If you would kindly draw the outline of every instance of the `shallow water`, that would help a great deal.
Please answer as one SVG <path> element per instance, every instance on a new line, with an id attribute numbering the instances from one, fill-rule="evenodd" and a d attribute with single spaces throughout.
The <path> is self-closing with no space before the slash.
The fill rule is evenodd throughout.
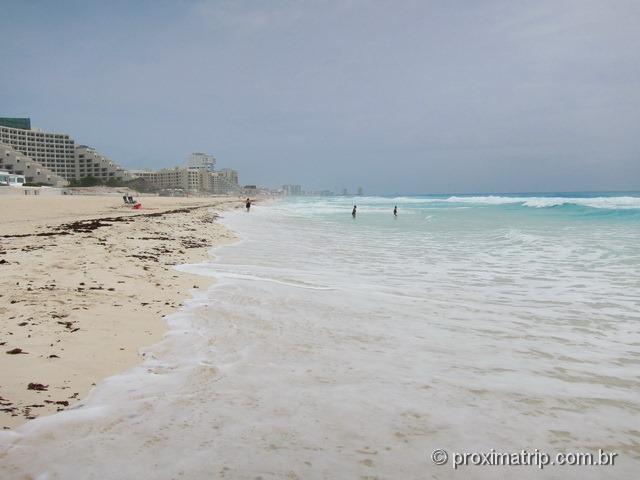
<path id="1" fill-rule="evenodd" d="M 228 213 L 223 221 L 243 238 L 242 242 L 217 249 L 215 261 L 181 268 L 218 277 L 217 285 L 188 302 L 186 308 L 169 319 L 171 331 L 165 340 L 149 350 L 144 365 L 100 383 L 80 408 L 33 421 L 12 433 L 2 433 L 1 470 L 10 476 L 27 473 L 44 478 L 514 478 L 633 478 L 640 467 L 640 378 L 640 197 L 632 193 L 620 195 L 550 195 L 324 198 L 287 200 L 268 207 L 255 206 L 250 213 Z M 594 452 L 599 448 L 619 454 L 615 467 L 468 467 L 434 466 L 429 456 L 436 447 L 453 452 L 515 452 L 538 449 L 545 452 Z M 354 221 L 349 213 L 355 201 L 360 212 Z M 397 219 L 391 213 L 395 204 L 401 211 Z"/>

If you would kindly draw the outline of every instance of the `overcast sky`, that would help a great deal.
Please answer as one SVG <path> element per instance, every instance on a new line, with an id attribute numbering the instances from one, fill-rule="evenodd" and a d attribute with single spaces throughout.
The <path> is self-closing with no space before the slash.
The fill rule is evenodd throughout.
<path id="1" fill-rule="evenodd" d="M 297 182 L 309 189 L 353 190 L 361 184 L 367 193 L 505 192 L 640 189 L 640 2 L 636 0 L 426 1 L 149 1 L 121 2 L 0 0 L 0 116 L 31 116 L 34 127 L 71 134 L 78 142 L 91 145 L 126 167 L 162 167 L 180 164 L 192 150 L 216 154 L 219 166 L 238 169 L 241 182 L 272 186 Z"/>

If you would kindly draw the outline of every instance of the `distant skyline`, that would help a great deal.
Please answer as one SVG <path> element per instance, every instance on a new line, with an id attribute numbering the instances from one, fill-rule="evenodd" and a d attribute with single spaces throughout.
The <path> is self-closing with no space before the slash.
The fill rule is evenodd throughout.
<path id="1" fill-rule="evenodd" d="M 37 1 L 20 2 L 0 0 L 3 49 L 0 59 L 0 116 L 29 116 L 34 127 L 67 133 L 79 142 L 92 146 L 127 168 L 162 168 L 184 163 L 191 151 L 215 154 L 218 167 L 238 169 L 241 183 L 266 185 L 301 184 L 307 190 L 355 191 L 361 185 L 367 194 L 619 190 L 640 190 L 640 2 L 630 0 L 452 1 L 139 1 L 135 2 Z"/>

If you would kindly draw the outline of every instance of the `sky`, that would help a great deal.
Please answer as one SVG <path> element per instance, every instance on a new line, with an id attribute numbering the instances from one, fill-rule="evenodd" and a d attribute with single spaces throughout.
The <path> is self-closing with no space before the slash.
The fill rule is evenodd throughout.
<path id="1" fill-rule="evenodd" d="M 70 1 L 0 0 L 0 116 L 29 116 L 34 127 L 70 134 L 78 143 L 91 145 L 127 168 L 159 168 L 183 164 L 190 151 L 214 153 L 220 166 L 238 169 L 241 183 L 274 186 L 293 183 L 310 190 L 354 191 L 359 185 L 369 194 L 640 190 L 640 2 L 633 0 L 471 0 L 213 1 Z"/>

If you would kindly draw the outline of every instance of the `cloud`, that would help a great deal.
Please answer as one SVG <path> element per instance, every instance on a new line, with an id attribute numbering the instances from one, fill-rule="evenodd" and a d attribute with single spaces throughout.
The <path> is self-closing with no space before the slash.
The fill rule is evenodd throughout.
<path id="1" fill-rule="evenodd" d="M 263 2 L 209 1 L 198 1 L 191 8 L 191 14 L 202 21 L 209 28 L 214 30 L 251 32 L 288 27 L 300 22 L 305 14 L 305 10 L 300 2 Z"/>
<path id="2" fill-rule="evenodd" d="M 362 184 L 368 190 L 416 191 L 532 188 L 549 183 L 541 166 L 556 165 L 551 175 L 560 189 L 627 188 L 640 177 L 640 147 L 635 126 L 640 124 L 640 10 L 640 3 L 627 1 L 603 2 L 593 0 L 487 1 L 281 1 L 233 1 L 153 2 L 154 9 L 122 3 L 107 7 L 84 4 L 82 10 L 49 8 L 67 23 L 47 22 L 48 10 L 14 5 L 0 21 L 8 46 L 0 79 L 0 100 L 6 112 L 32 115 L 36 126 L 66 131 L 130 166 L 166 166 L 178 163 L 192 150 L 207 150 L 217 155 L 221 165 L 238 167 L 245 182 L 278 185 L 285 180 L 317 189 Z"/>

